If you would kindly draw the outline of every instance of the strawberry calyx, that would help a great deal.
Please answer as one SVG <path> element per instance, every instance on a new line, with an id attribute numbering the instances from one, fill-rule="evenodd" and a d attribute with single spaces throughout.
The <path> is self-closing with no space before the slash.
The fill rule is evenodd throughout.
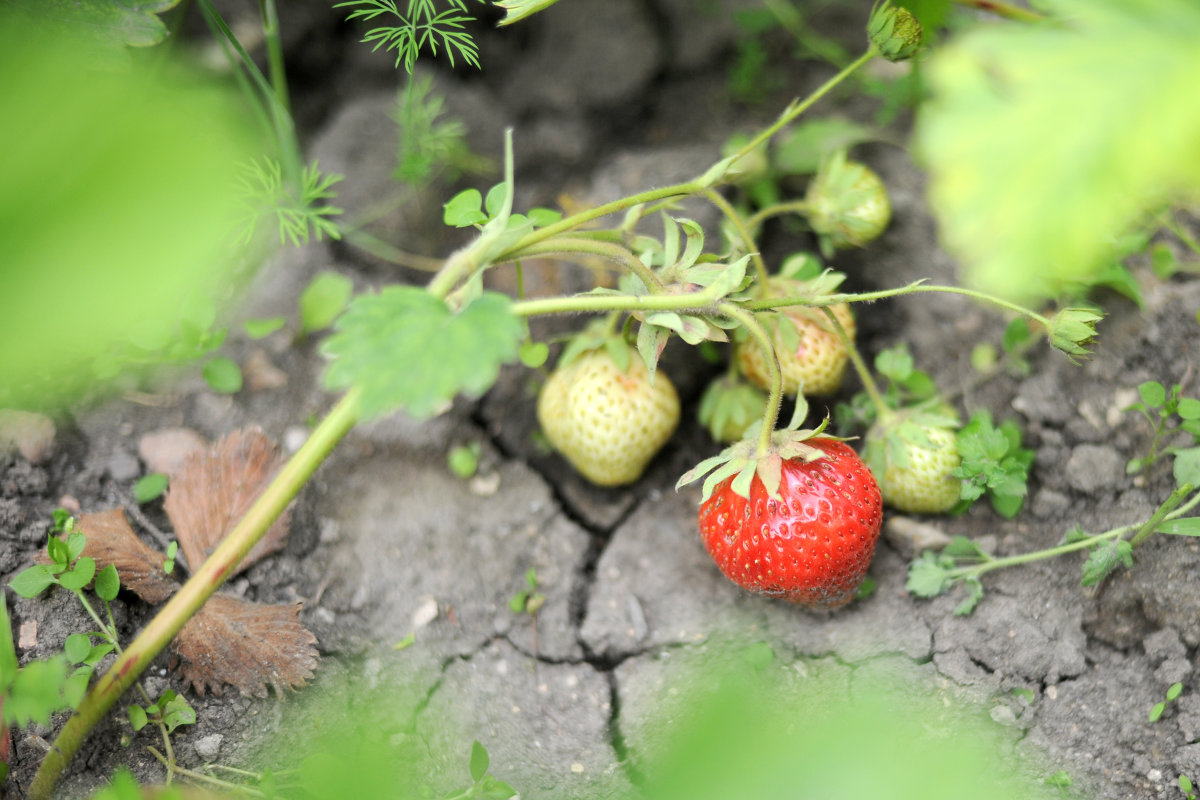
<path id="1" fill-rule="evenodd" d="M 748 499 L 754 478 L 760 479 L 769 497 L 779 498 L 783 461 L 798 461 L 810 463 L 826 457 L 826 453 L 808 442 L 816 437 L 841 441 L 847 439 L 823 434 L 829 423 L 828 416 L 814 429 L 803 429 L 799 427 L 807 415 L 808 405 L 800 394 L 792 419 L 785 428 L 772 432 L 765 448 L 760 440 L 761 420 L 748 427 L 743 439 L 726 448 L 719 454 L 704 460 L 683 475 L 676 484 L 676 490 L 704 477 L 701 502 L 707 500 L 719 484 L 733 476 L 730 488 L 737 494 Z"/>

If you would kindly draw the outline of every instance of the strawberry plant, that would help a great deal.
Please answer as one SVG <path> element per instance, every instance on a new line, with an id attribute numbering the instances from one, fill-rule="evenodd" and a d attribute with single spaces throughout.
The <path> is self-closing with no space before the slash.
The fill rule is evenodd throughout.
<path id="1" fill-rule="evenodd" d="M 886 1 L 866 20 L 867 47 L 807 97 L 793 101 L 765 128 L 734 141 L 699 175 L 581 209 L 518 208 L 512 131 L 505 137 L 504 179 L 485 192 L 469 188 L 444 203 L 444 221 L 474 236 L 439 264 L 426 285 L 391 284 L 353 296 L 347 280 L 322 277 L 302 297 L 301 333 L 333 328 L 321 344 L 324 388 L 344 394 L 279 470 L 234 482 L 217 467 L 197 468 L 201 481 L 244 488 L 207 539 L 179 536 L 193 573 L 182 587 L 142 584 L 167 605 L 78 703 L 38 773 L 33 795 L 44 798 L 84 738 L 156 654 L 174 640 L 182 659 L 205 652 L 186 626 L 190 617 L 231 607 L 213 593 L 230 575 L 279 541 L 275 522 L 338 442 L 359 422 L 400 411 L 421 420 L 443 413 L 459 396 L 481 397 L 509 364 L 540 368 L 550 356 L 549 342 L 535 341 L 529 320 L 548 315 L 595 315 L 600 331 L 583 330 L 563 351 L 541 391 L 536 414 L 548 440 L 583 476 L 603 487 L 635 482 L 677 426 L 681 403 L 659 362 L 668 342 L 731 345 L 731 368 L 700 409 L 714 436 L 732 445 L 683 475 L 678 486 L 702 480 L 698 525 L 701 540 L 723 574 L 751 591 L 824 610 L 845 605 L 861 590 L 887 505 L 913 514 L 955 511 L 986 494 L 1003 517 L 1020 511 L 1032 457 L 1015 425 L 976 411 L 965 424 L 904 351 L 881 352 L 874 365 L 890 384 L 881 391 L 857 346 L 854 304 L 948 292 L 997 307 L 1021 320 L 1005 347 L 1017 365 L 1042 339 L 1074 361 L 1088 357 L 1103 313 L 1083 303 L 1046 310 L 1039 303 L 1110 255 L 1094 241 L 1125 226 L 1141 204 L 1161 203 L 1160 190 L 1194 187 L 1199 177 L 1181 168 L 1187 137 L 1170 138 L 1144 170 L 1118 170 L 1127 180 L 1097 186 L 1088 165 L 1041 141 L 1045 126 L 1014 142 L 994 119 L 1035 120 L 1062 98 L 1063 85 L 1041 79 L 1067 51 L 1149 105 L 1160 94 L 1113 67 L 1111 53 L 1124 45 L 1150 59 L 1154 54 L 1142 41 L 1126 42 L 1127 9 L 1056 0 L 1075 26 L 1003 26 L 948 46 L 928 76 L 940 99 L 919 129 L 918 146 L 931 163 L 933 198 L 945 220 L 948 244 L 972 266 L 975 288 L 917 282 L 875 291 L 846 291 L 847 280 L 805 252 L 776 264 L 759 240 L 769 219 L 799 216 L 816 235 L 816 246 L 826 258 L 883 237 L 893 210 L 881 177 L 847 151 L 870 136 L 848 125 L 826 127 L 809 148 L 792 124 L 873 60 L 911 58 L 925 41 L 916 16 Z M 261 217 L 274 217 L 281 242 L 340 237 L 333 191 L 339 178 L 301 160 L 290 111 L 274 2 L 262 2 L 268 74 L 264 74 L 210 1 L 197 4 L 248 87 L 276 152 L 249 160 L 242 195 L 244 239 L 254 242 Z M 1073 530 L 1057 548 L 997 558 L 964 537 L 910 565 L 908 591 L 925 598 L 964 586 L 963 614 L 980 602 L 986 572 L 1050 556 L 1087 551 L 1081 582 L 1092 586 L 1132 561 L 1133 549 L 1153 533 L 1197 535 L 1194 448 L 1175 452 L 1177 489 L 1146 521 L 1094 534 Z M 375 23 L 364 40 L 395 55 L 408 72 L 423 49 L 478 67 L 480 54 L 466 30 L 468 5 L 357 0 L 343 4 L 352 19 Z M 567 262 L 601 258 L 619 271 L 617 284 L 565 296 L 512 297 L 485 285 L 485 274 L 547 256 Z M 808 398 L 840 393 L 849 363 L 866 393 L 849 420 L 866 424 L 861 460 L 850 443 L 825 434 L 828 418 L 807 428 Z M 57 583 L 78 592 L 91 580 L 80 540 L 52 544 L 51 564 L 34 568 L 16 583 L 25 592 Z M 1147 387 L 1138 410 L 1156 427 L 1150 454 L 1137 469 L 1153 465 L 1167 421 L 1177 415 L 1186 433 L 1197 412 L 1185 397 Z M 440 153 L 413 152 L 408 174 L 425 173 L 428 159 L 446 157 L 456 131 L 433 126 L 438 114 L 414 109 L 409 121 L 446 145 Z M 706 199 L 722 216 L 721 240 L 675 210 L 678 200 Z M 130 715 L 168 728 L 184 719 L 177 697 L 163 696 Z M 206 353 L 220 342 L 209 315 L 201 312 L 189 333 L 190 351 Z M 280 681 L 298 686 L 311 671 L 310 638 L 298 631 L 296 660 Z M 470 796 L 490 796 L 509 787 L 486 780 L 487 758 L 472 752 Z M 1082 186 L 1069 202 L 1029 203 L 1028 185 Z M 213 358 L 205 376 L 220 391 L 238 392 L 242 373 Z M 1153 130 L 1113 132 L 1109 150 L 1163 144 Z M 811 177 L 802 196 L 781 197 L 780 165 Z M 969 4 L 1028 22 L 1041 16 L 999 2 Z M 502 3 L 510 23 L 551 3 Z M 530 571 L 521 610 L 536 615 L 536 576 Z M 197 689 L 225 683 L 192 660 Z M 183 489 L 173 479 L 166 512 L 183 514 Z M 474 470 L 470 449 L 453 459 L 458 475 Z M 791 422 L 777 428 L 785 396 L 796 398 Z M 69 649 L 89 668 L 90 644 L 76 639 Z M 1104 121 L 1082 113 L 1074 124 L 1109 131 Z M 1004 73 L 1009 92 L 990 92 L 992 73 Z M 264 336 L 282 323 L 269 319 L 251 327 Z M 156 566 L 171 557 L 153 553 L 138 562 Z M 1180 128 L 1195 128 L 1189 111 L 1178 111 Z M 266 689 L 252 673 L 239 685 Z M 101 598 L 116 590 L 104 577 Z"/>

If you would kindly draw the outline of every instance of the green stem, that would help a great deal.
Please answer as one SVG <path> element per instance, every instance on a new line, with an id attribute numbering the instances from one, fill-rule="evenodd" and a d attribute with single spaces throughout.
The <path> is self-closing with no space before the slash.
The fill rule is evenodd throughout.
<path id="1" fill-rule="evenodd" d="M 885 424 L 893 416 L 894 412 L 886 402 L 871 373 L 854 342 L 829 306 L 822 306 L 821 310 L 825 313 L 831 325 L 845 347 L 850 360 L 856 371 L 876 411 L 876 416 L 878 421 Z"/>
<path id="2" fill-rule="evenodd" d="M 1138 545 L 1164 522 L 1180 517 L 1200 503 L 1200 493 L 1183 505 L 1179 505 L 1183 498 L 1195 489 L 1191 485 L 1186 485 L 1177 489 L 1156 511 L 1146 522 L 1140 525 L 1125 525 L 1073 542 L 1042 550 L 991 560 L 982 564 L 948 570 L 946 576 L 951 580 L 980 575 L 997 569 L 1024 564 L 1090 548 L 1099 542 L 1123 536 L 1132 531 L 1138 531 L 1130 543 L 1132 547 Z"/>
<path id="3" fill-rule="evenodd" d="M 560 236 L 530 245 L 519 252 L 506 255 L 505 260 L 520 258 L 564 254 L 584 254 L 595 255 L 619 263 L 628 271 L 638 276 L 651 292 L 661 292 L 664 288 L 663 283 L 657 275 L 624 246 L 591 238 L 568 236 Z"/>
<path id="4" fill-rule="evenodd" d="M 992 13 L 1005 18 L 1025 22 L 1040 22 L 1046 19 L 1043 14 L 999 0 L 952 0 L 957 4 Z"/>
<path id="5" fill-rule="evenodd" d="M 174 760 L 173 755 L 169 759 L 152 747 L 146 749 L 161 763 L 179 775 L 194 781 L 223 789 L 231 792 L 248 794 L 255 797 L 266 797 L 267 795 L 261 791 L 251 787 L 222 780 L 206 774 L 184 768 L 173 764 Z"/>
<path id="6" fill-rule="evenodd" d="M 386 241 L 363 230 L 343 231 L 343 238 L 345 242 L 389 263 L 423 272 L 437 272 L 444 265 L 444 260 L 406 252 Z"/>
<path id="7" fill-rule="evenodd" d="M 794 297 L 772 298 L 748 302 L 745 307 L 755 310 L 759 310 L 799 305 L 812 306 L 827 306 L 845 302 L 872 302 L 882 299 L 916 293 L 935 292 L 964 295 L 1017 313 L 1027 317 L 1048 329 L 1052 323 L 1048 318 L 1030 309 L 979 291 L 955 286 L 943 285 L 933 285 L 918 282 L 897 288 L 854 294 L 832 294 L 819 297 Z"/>
<path id="8" fill-rule="evenodd" d="M 747 227 L 753 230 L 771 217 L 787 213 L 807 214 L 809 207 L 807 200 L 794 200 L 765 207 L 750 217 L 746 222 Z"/>
<path id="9" fill-rule="evenodd" d="M 738 322 L 753 336 L 757 339 L 765 354 L 769 375 L 769 390 L 756 452 L 759 457 L 765 456 L 771 447 L 771 438 L 777 424 L 783 397 L 782 373 L 773 341 L 751 311 L 729 302 L 722 302 L 717 307 L 720 312 Z"/>
<path id="10" fill-rule="evenodd" d="M 746 155 L 790 123 L 858 69 L 878 55 L 872 47 L 823 84 L 803 101 L 794 101 L 785 109 L 774 123 L 740 148 L 729 161 L 734 164 L 737 159 Z"/>
<path id="11" fill-rule="evenodd" d="M 64 768 L 102 717 L 215 591 L 235 572 L 236 567 L 298 493 L 335 446 L 356 423 L 358 418 L 359 390 L 349 391 L 326 416 L 303 445 L 283 467 L 221 544 L 167 603 L 92 688 L 58 735 L 35 776 L 30 793 L 35 800 L 48 798 Z"/>
<path id="12" fill-rule="evenodd" d="M 710 187 L 703 191 L 709 200 L 721 210 L 734 227 L 738 235 L 742 240 L 746 249 L 750 253 L 752 262 L 758 275 L 760 290 L 765 292 L 769 275 L 764 261 L 756 246 L 751 233 L 752 228 L 720 193 Z"/>
<path id="13" fill-rule="evenodd" d="M 711 313 L 711 304 L 718 299 L 719 295 L 706 289 L 700 292 L 681 295 L 582 295 L 542 298 L 514 302 L 511 307 L 514 314 L 521 317 L 570 313 L 599 313 L 615 311 L 693 311 L 699 313 Z"/>

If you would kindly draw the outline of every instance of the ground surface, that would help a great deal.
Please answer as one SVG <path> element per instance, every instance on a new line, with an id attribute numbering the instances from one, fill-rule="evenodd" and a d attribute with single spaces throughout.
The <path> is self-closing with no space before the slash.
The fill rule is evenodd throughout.
<path id="1" fill-rule="evenodd" d="M 301 619 L 317 636 L 323 659 L 312 689 L 284 699 L 194 698 L 200 721 L 176 734 L 176 753 L 186 767 L 212 761 L 259 766 L 345 718 L 365 719 L 378 738 L 421 742 L 433 765 L 429 785 L 438 792 L 464 781 L 471 739 L 491 750 L 492 770 L 531 797 L 617 796 L 641 780 L 645 760 L 656 747 L 653 720 L 672 717 L 670 667 L 697 657 L 731 630 L 747 631 L 795 669 L 853 676 L 881 670 L 983 714 L 1014 733 L 1015 750 L 1038 775 L 1066 769 L 1083 795 L 1109 800 L 1179 796 L 1178 774 L 1200 775 L 1200 704 L 1193 661 L 1200 639 L 1200 545 L 1190 539 L 1152 540 L 1137 553 L 1137 565 L 1093 591 L 1080 588 L 1078 556 L 989 575 L 986 597 L 972 616 L 954 617 L 958 595 L 920 602 L 904 594 L 908 548 L 899 538 L 883 539 L 871 570 L 878 591 L 840 612 L 819 615 L 746 595 L 720 577 L 695 536 L 696 489 L 672 490 L 677 476 L 716 448 L 692 421 L 696 398 L 714 369 L 673 343 L 664 366 L 685 399 L 685 424 L 642 481 L 627 490 L 596 491 L 535 445 L 531 373 L 509 369 L 492 392 L 420 425 L 399 417 L 361 427 L 340 446 L 301 498 L 287 548 L 232 581 L 232 592 L 268 602 L 306 601 Z M 787 61 L 775 103 L 746 108 L 729 100 L 725 79 L 735 35 L 727 16 L 738 3 L 695 4 L 686 0 L 566 0 L 541 18 L 483 41 L 483 74 L 436 75 L 450 112 L 467 122 L 473 148 L 496 158 L 504 126 L 515 126 L 519 206 L 596 202 L 702 172 L 731 130 L 762 120 L 830 74 L 814 62 Z M 975 342 L 998 342 L 1006 321 L 957 297 L 918 297 L 879 304 L 860 323 L 860 343 L 868 354 L 900 341 L 967 407 L 1018 420 L 1036 454 L 1026 511 L 1008 522 L 981 505 L 963 517 L 931 521 L 945 533 L 968 535 L 999 555 L 1051 546 L 1076 524 L 1091 532 L 1145 519 L 1172 487 L 1168 469 L 1136 482 L 1125 475 L 1124 462 L 1147 446 L 1150 431 L 1123 408 L 1141 380 L 1180 381 L 1196 358 L 1195 318 L 1200 282 L 1158 282 L 1145 269 L 1146 308 L 1112 296 L 1096 358 L 1078 367 L 1043 347 L 1032 352 L 1033 377 L 977 380 L 967 360 Z M 26 566 L 43 537 L 50 511 L 68 494 L 87 512 L 129 503 L 142 433 L 184 425 L 211 439 L 250 424 L 293 446 L 306 421 L 334 401 L 317 384 L 322 361 L 311 342 L 295 343 L 285 331 L 257 344 L 234 339 L 226 351 L 240 360 L 264 358 L 287 375 L 284 385 L 217 397 L 193 376 L 157 395 L 153 404 L 119 399 L 60 418 L 54 455 L 38 467 L 14 455 L 0 462 L 0 577 Z M 300 10 L 289 32 L 298 115 L 322 167 L 347 174 L 339 202 L 353 218 L 387 196 L 396 138 L 390 121 L 398 81 L 385 55 L 371 55 L 320 3 Z M 856 153 L 881 173 L 892 194 L 895 222 L 875 247 L 836 258 L 855 289 L 894 286 L 919 278 L 954 281 L 954 263 L 938 249 L 919 171 L 899 147 L 873 144 Z M 280 255 L 255 285 L 246 315 L 291 313 L 300 290 L 317 270 L 336 269 L 362 288 L 422 278 L 342 246 L 321 244 Z M 68 772 L 62 796 L 86 794 L 120 763 L 161 778 L 145 732 L 126 748 L 115 746 L 129 724 L 114 719 L 101 727 Z M 458 241 L 439 224 L 446 187 L 433 187 L 370 228 L 411 252 L 442 256 Z M 66 597 L 12 602 L 22 660 L 45 656 L 86 624 Z M 11 792 L 20 797 L 51 731 L 17 731 Z M 528 270 L 540 292 L 585 289 L 589 275 L 569 266 L 533 263 Z M 444 466 L 448 447 L 473 440 L 483 445 L 480 476 L 463 482 Z M 547 599 L 535 622 L 507 607 L 532 567 Z M 819 14 L 821 29 L 853 39 L 867 3 Z M 121 629 L 134 633 L 152 610 L 124 594 L 116 606 Z M 1177 680 L 1185 690 L 1155 725 L 1146 713 Z M 147 675 L 152 689 L 180 686 L 163 657 Z M 818 110 L 870 115 L 871 106 L 834 98 Z M 766 248 L 778 252 L 812 243 L 778 232 Z M 393 647 L 415 631 L 412 647 Z M 159 507 L 146 512 L 165 526 Z"/>

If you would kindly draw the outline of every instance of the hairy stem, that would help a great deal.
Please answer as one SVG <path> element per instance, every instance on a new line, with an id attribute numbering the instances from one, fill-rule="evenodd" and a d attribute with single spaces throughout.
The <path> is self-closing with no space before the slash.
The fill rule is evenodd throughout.
<path id="1" fill-rule="evenodd" d="M 884 423 L 893 416 L 893 412 L 886 402 L 871 373 L 854 342 L 829 306 L 822 306 L 821 310 L 826 314 L 829 322 L 847 350 L 848 355 L 876 411 L 877 420 Z"/>
<path id="2" fill-rule="evenodd" d="M 615 311 L 693 311 L 697 313 L 708 313 L 712 311 L 711 304 L 718 299 L 718 294 L 707 290 L 695 293 L 680 295 L 582 295 L 542 298 L 514 302 L 511 307 L 514 314 L 521 317 L 571 313 L 601 313 Z"/>
<path id="3" fill-rule="evenodd" d="M 772 339 L 755 317 L 753 313 L 731 302 L 723 302 L 718 305 L 719 311 L 742 325 L 757 340 L 767 356 L 767 362 L 770 386 L 757 448 L 757 455 L 761 457 L 768 452 L 778 419 L 783 397 L 782 382 L 782 373 L 776 351 Z"/>
<path id="4" fill-rule="evenodd" d="M 705 190 L 705 194 L 712 203 L 718 207 L 734 227 L 750 255 L 758 276 L 760 291 L 765 291 L 769 275 L 764 261 L 755 243 L 751 232 L 752 228 L 720 193 L 710 187 Z"/>
<path id="5" fill-rule="evenodd" d="M 355 389 L 346 394 L 316 428 L 305 443 L 283 467 L 221 544 L 167 603 L 92 688 L 58 735 L 35 776 L 30 793 L 35 800 L 48 798 L 64 768 L 102 717 L 223 582 L 231 576 L 240 562 L 292 500 L 336 445 L 358 420 L 359 391 Z"/>
<path id="6" fill-rule="evenodd" d="M 753 229 L 772 217 L 788 213 L 807 214 L 809 207 L 807 200 L 795 200 L 765 207 L 747 219 L 746 224 L 749 229 Z"/>
<path id="7" fill-rule="evenodd" d="M 656 274 L 624 246 L 587 237 L 559 236 L 532 244 L 517 253 L 507 256 L 507 260 L 513 260 L 517 258 L 563 254 L 585 254 L 598 256 L 618 263 L 628 271 L 638 276 L 651 292 L 659 292 L 664 288 L 662 282 Z"/>

